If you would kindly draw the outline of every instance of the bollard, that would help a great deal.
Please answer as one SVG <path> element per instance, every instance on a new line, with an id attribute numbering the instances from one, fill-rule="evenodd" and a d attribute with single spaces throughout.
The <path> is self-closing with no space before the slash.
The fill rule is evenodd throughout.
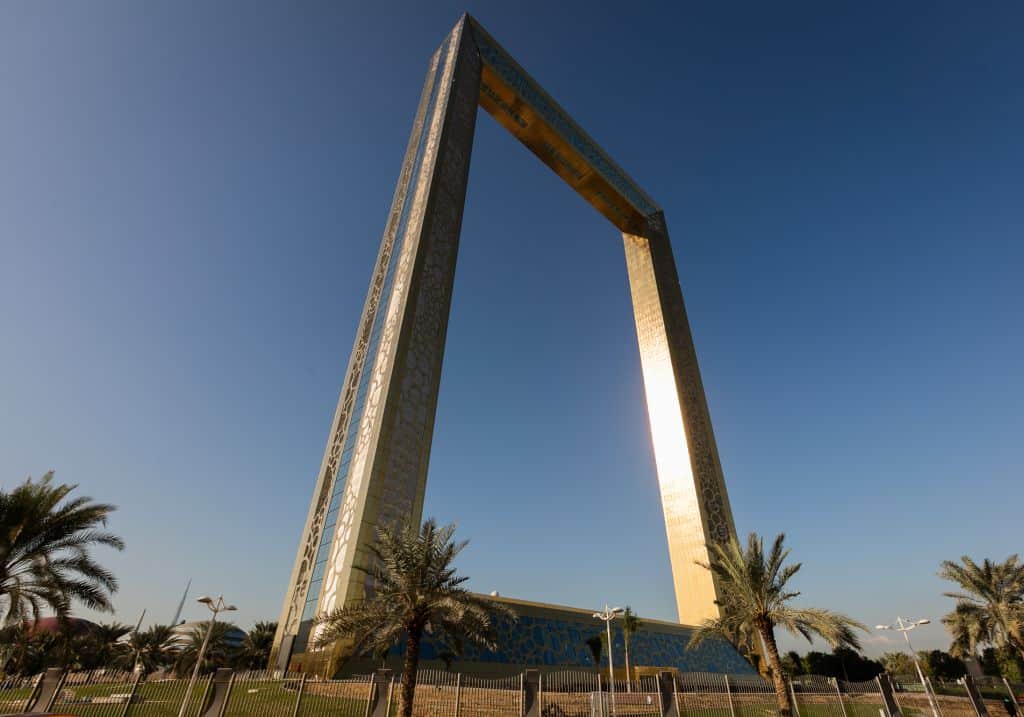
<path id="1" fill-rule="evenodd" d="M 390 704 L 390 692 L 392 680 L 392 670 L 384 668 L 376 670 L 373 674 L 372 679 L 375 686 L 373 693 L 374 701 L 370 708 L 369 713 L 372 717 L 388 717 L 388 713 Z"/>
<path id="2" fill-rule="evenodd" d="M 965 688 L 969 699 L 975 711 L 976 717 L 989 717 L 985 704 L 974 680 L 968 673 L 961 679 L 961 683 Z"/>
<path id="3" fill-rule="evenodd" d="M 681 717 L 681 711 L 678 703 L 673 673 L 669 671 L 660 671 L 658 674 L 658 687 L 661 697 L 662 713 L 662 717 Z"/>
<path id="4" fill-rule="evenodd" d="M 1016 696 L 1009 681 L 1005 677 L 1001 679 L 1008 693 L 1008 703 L 1004 699 L 1004 704 L 1008 704 L 1007 710 L 1011 714 L 1015 716 L 1020 713 L 1020 706 L 1017 701 Z M 1010 707 L 1012 707 L 1012 712 L 1010 708 Z"/>
<path id="5" fill-rule="evenodd" d="M 903 717 L 899 707 L 894 696 L 892 684 L 887 673 L 882 673 L 875 678 L 883 703 L 887 717 Z"/>
<path id="6" fill-rule="evenodd" d="M 541 717 L 540 690 L 540 674 L 538 670 L 534 669 L 529 669 L 525 671 L 523 682 L 523 712 L 525 717 Z"/>
<path id="7" fill-rule="evenodd" d="M 233 670 L 229 668 L 218 668 L 215 673 L 212 683 L 212 694 L 207 703 L 206 707 L 200 711 L 200 717 L 221 717 L 227 705 L 227 700 L 230 690 L 233 674 Z"/>
<path id="8" fill-rule="evenodd" d="M 40 683 L 34 692 L 33 697 L 26 708 L 26 712 L 46 712 L 50 710 L 55 702 L 64 681 L 65 673 L 62 668 L 47 668 Z"/>

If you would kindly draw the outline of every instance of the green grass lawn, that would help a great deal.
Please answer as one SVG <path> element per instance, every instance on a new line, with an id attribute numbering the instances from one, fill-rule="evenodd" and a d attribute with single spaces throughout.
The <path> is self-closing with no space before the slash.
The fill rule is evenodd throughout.
<path id="1" fill-rule="evenodd" d="M 224 717 L 248 717 L 257 713 L 262 717 L 291 717 L 295 708 L 297 693 L 292 682 L 287 689 L 283 683 L 253 683 L 239 682 L 234 685 Z M 322 717 L 363 717 L 366 707 L 366 700 L 347 696 L 318 693 L 316 684 L 307 684 L 302 697 L 299 716 Z"/>
<path id="2" fill-rule="evenodd" d="M 223 717 L 293 717 L 297 694 L 292 682 L 287 690 L 282 682 L 241 682 L 234 685 Z M 94 700 L 131 693 L 131 683 L 112 684 L 70 685 L 63 689 L 53 709 L 71 712 L 79 717 L 122 717 L 126 706 L 124 702 L 98 702 Z M 139 685 L 125 717 L 177 717 L 186 688 L 186 680 L 173 680 L 164 682 L 144 682 Z M 367 700 L 335 695 L 317 693 L 316 685 L 308 685 L 303 695 L 299 717 L 363 717 Z M 197 684 L 189 701 L 188 717 L 196 717 L 205 702 L 209 685 L 208 680 Z"/>
<path id="3" fill-rule="evenodd" d="M 62 689 L 53 709 L 70 711 L 79 717 L 120 717 L 124 712 L 125 705 L 124 701 L 110 702 L 97 701 L 117 695 L 131 694 L 132 687 L 130 683 L 67 685 Z M 128 717 L 177 717 L 186 691 L 186 682 L 181 680 L 144 682 L 138 684 L 132 704 L 128 706 Z M 208 681 L 197 682 L 190 699 L 187 717 L 196 717 L 205 699 Z"/>
<path id="4" fill-rule="evenodd" d="M 0 714 L 21 712 L 24 707 L 26 701 L 30 697 L 33 687 L 31 686 L 0 690 Z"/>

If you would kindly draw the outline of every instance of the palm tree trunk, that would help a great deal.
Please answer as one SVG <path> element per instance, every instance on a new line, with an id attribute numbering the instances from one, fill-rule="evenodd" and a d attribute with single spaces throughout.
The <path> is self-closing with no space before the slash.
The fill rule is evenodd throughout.
<path id="1" fill-rule="evenodd" d="M 413 703 L 416 684 L 416 674 L 418 666 L 422 628 L 414 627 L 408 631 L 399 696 L 399 717 L 412 717 Z"/>
<path id="2" fill-rule="evenodd" d="M 756 626 L 765 648 L 766 656 L 771 672 L 773 684 L 776 694 L 777 703 L 781 714 L 785 717 L 791 717 L 791 706 L 788 691 L 774 634 L 773 626 L 769 623 L 760 623 Z"/>
<path id="3" fill-rule="evenodd" d="M 627 692 L 631 693 L 632 689 L 631 680 L 631 674 L 629 656 L 629 638 L 624 636 L 624 646 L 625 662 L 627 686 Z"/>

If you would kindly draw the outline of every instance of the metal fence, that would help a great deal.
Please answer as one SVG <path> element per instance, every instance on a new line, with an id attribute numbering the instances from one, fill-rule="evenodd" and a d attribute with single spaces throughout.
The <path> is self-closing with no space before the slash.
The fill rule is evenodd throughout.
<path id="1" fill-rule="evenodd" d="M 155 678 L 147 680 L 137 673 L 103 670 L 88 672 L 73 672 L 65 674 L 50 704 L 35 706 L 39 709 L 75 714 L 79 717 L 177 717 L 180 713 L 187 717 L 198 717 L 208 698 L 211 681 L 209 677 L 198 680 L 189 697 L 187 707 L 182 711 L 188 684 L 188 680 Z"/>
<path id="2" fill-rule="evenodd" d="M 198 680 L 185 706 L 188 680 L 105 670 L 98 670 L 19 678 L 0 680 L 0 714 L 51 710 L 87 717 L 390 717 L 397 714 L 400 678 L 387 672 L 335 680 L 260 672 L 232 673 L 226 671 Z M 667 672 L 612 682 L 594 671 L 570 670 L 540 674 L 535 671 L 501 678 L 489 678 L 441 670 L 419 670 L 413 700 L 413 717 L 774 717 L 780 709 L 772 683 L 754 675 Z M 973 704 L 966 682 L 916 684 L 903 677 L 892 681 L 895 689 L 890 695 L 887 677 L 856 683 L 818 676 L 798 676 L 787 682 L 788 698 L 797 717 L 894 717 L 897 710 L 905 717 L 935 717 L 929 697 L 934 694 L 937 717 L 999 717 L 1003 716 L 1024 687 L 992 680 L 979 683 L 973 694 L 985 698 Z"/>
<path id="3" fill-rule="evenodd" d="M 841 701 L 846 717 L 877 717 L 880 713 L 885 714 L 886 711 L 878 680 L 857 681 L 835 680 L 840 692 Z M 904 717 L 912 717 L 912 714 L 904 713 Z"/>
<path id="4" fill-rule="evenodd" d="M 0 714 L 7 713 L 18 713 L 26 710 L 42 675 L 24 677 L 10 677 L 0 680 Z"/>
<path id="5" fill-rule="evenodd" d="M 592 717 L 600 707 L 595 702 L 603 687 L 601 676 L 593 672 L 573 670 L 566 670 L 539 675 L 539 700 L 542 717 Z"/>
<path id="6" fill-rule="evenodd" d="M 458 709 L 454 714 L 460 717 L 521 717 L 524 709 L 523 675 L 519 675 L 493 679 L 466 675 L 458 677 L 460 683 L 456 704 Z"/>
<path id="7" fill-rule="evenodd" d="M 774 691 L 770 683 L 755 675 L 732 676 L 716 673 L 684 673 L 674 680 L 674 694 L 680 715 L 691 717 L 762 717 L 775 713 L 777 705 Z"/>

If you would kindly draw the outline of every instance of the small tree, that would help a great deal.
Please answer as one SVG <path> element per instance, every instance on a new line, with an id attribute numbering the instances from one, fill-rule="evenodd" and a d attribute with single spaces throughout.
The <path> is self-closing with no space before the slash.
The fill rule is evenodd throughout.
<path id="1" fill-rule="evenodd" d="M 229 633 L 239 630 L 235 625 L 225 622 L 215 622 L 212 626 L 212 630 L 200 668 L 200 673 L 208 673 L 220 668 L 229 666 L 234 660 L 237 650 L 228 637 Z M 188 632 L 188 642 L 177 652 L 174 669 L 178 677 L 187 677 L 193 671 L 207 633 L 210 628 L 210 622 L 205 622 Z"/>
<path id="2" fill-rule="evenodd" d="M 29 623 L 19 623 L 0 629 L 0 644 L 7 648 L 0 663 L 0 671 L 6 674 L 19 675 L 32 675 L 43 671 L 46 667 L 58 665 L 59 643 L 58 635 L 48 632 L 33 632 Z"/>
<path id="3" fill-rule="evenodd" d="M 632 675 L 631 671 L 629 650 L 632 637 L 635 634 L 641 629 L 643 624 L 628 605 L 624 609 L 622 617 L 622 625 L 627 685 L 627 691 L 631 692 Z"/>
<path id="4" fill-rule="evenodd" d="M 1021 682 L 1024 678 L 1024 664 L 1011 648 L 984 648 L 980 662 L 985 675 L 1002 677 L 1012 682 Z"/>
<path id="5" fill-rule="evenodd" d="M 900 651 L 884 653 L 879 659 L 887 672 L 892 675 L 912 675 L 916 673 L 916 668 L 912 658 L 907 653 Z"/>
<path id="6" fill-rule="evenodd" d="M 123 669 L 138 670 L 145 674 L 150 673 L 170 665 L 173 661 L 172 653 L 175 647 L 175 636 L 170 625 L 154 625 L 143 631 L 135 631 L 130 634 L 127 641 L 127 648 L 116 664 Z"/>
<path id="7" fill-rule="evenodd" d="M 957 680 L 967 673 L 966 666 L 963 661 L 942 650 L 918 651 L 918 658 L 923 671 L 926 676 L 945 681 Z"/>
<path id="8" fill-rule="evenodd" d="M 116 622 L 97 625 L 86 634 L 74 639 L 81 669 L 94 669 L 112 666 L 117 663 L 120 656 L 127 651 L 129 645 L 122 639 L 132 630 L 130 626 Z"/>
<path id="9" fill-rule="evenodd" d="M 745 550 L 734 537 L 727 542 L 709 544 L 710 563 L 698 563 L 713 572 L 720 590 L 721 618 L 708 620 L 693 633 L 690 642 L 692 647 L 711 635 L 756 633 L 764 645 L 780 711 L 789 717 L 791 709 L 787 687 L 775 636 L 776 625 L 811 641 L 812 635 L 818 635 L 834 646 L 860 647 L 854 629 L 867 630 L 864 625 L 844 615 L 820 608 L 798 608 L 789 603 L 801 593 L 792 590 L 786 585 L 800 569 L 801 564 L 785 566 L 789 553 L 784 547 L 784 534 L 777 535 L 769 552 L 765 554 L 763 541 L 756 533 L 750 533 Z"/>
<path id="10" fill-rule="evenodd" d="M 424 634 L 430 634 L 460 653 L 465 639 L 493 650 L 496 646 L 496 635 L 493 628 L 493 615 L 515 619 L 514 613 L 502 604 L 480 598 L 462 587 L 467 578 L 458 575 L 452 563 L 467 544 L 453 542 L 454 524 L 439 528 L 431 518 L 417 531 L 413 525 L 400 529 L 380 528 L 377 533 L 377 544 L 369 548 L 374 560 L 372 565 L 358 568 L 371 577 L 372 589 L 369 597 L 359 602 L 341 607 L 317 619 L 320 629 L 314 641 L 316 647 L 323 648 L 341 638 L 352 639 L 358 652 L 376 654 L 404 641 L 405 651 L 399 696 L 399 717 L 411 717 L 421 645 Z"/>
<path id="11" fill-rule="evenodd" d="M 585 641 L 585 643 L 589 649 L 595 665 L 600 670 L 602 649 L 604 642 L 603 632 L 602 634 L 593 635 Z"/>
<path id="12" fill-rule="evenodd" d="M 246 634 L 235 656 L 236 665 L 243 669 L 263 669 L 268 663 L 277 627 L 277 622 L 259 621 Z"/>
<path id="13" fill-rule="evenodd" d="M 786 655 L 781 658 L 781 663 L 784 671 L 790 676 L 794 676 L 804 674 L 803 664 L 800 655 L 795 651 L 790 650 Z"/>

